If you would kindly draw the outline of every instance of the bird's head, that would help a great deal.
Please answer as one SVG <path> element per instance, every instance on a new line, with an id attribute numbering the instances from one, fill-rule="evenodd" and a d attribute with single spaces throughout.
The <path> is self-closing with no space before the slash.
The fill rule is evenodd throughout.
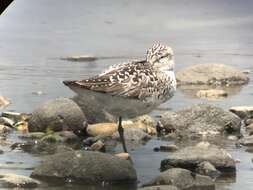
<path id="1" fill-rule="evenodd" d="M 172 48 L 168 47 L 169 46 L 159 44 L 155 44 L 154 46 L 147 51 L 147 55 L 146 60 L 152 65 L 154 69 L 165 71 L 172 70 L 173 72 L 174 68 L 174 54 Z"/>

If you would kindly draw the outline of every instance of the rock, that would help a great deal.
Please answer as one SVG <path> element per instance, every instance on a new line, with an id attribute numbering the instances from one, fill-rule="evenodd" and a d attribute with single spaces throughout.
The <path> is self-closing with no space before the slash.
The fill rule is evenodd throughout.
<path id="1" fill-rule="evenodd" d="M 213 100 L 224 97 L 228 96 L 228 93 L 223 90 L 211 89 L 207 89 L 209 90 L 199 90 L 196 95 L 197 95 L 197 97 L 201 98 L 205 98 L 210 100 L 214 99 Z"/>
<path id="2" fill-rule="evenodd" d="M 7 126 L 3 125 L 0 124 L 0 134 L 2 134 L 7 133 L 11 131 L 11 128 Z"/>
<path id="3" fill-rule="evenodd" d="M 212 145 L 206 142 L 203 142 L 199 143 L 195 146 L 189 146 L 179 150 L 179 151 L 170 154 L 168 158 L 162 160 L 161 165 L 161 170 L 165 170 L 169 168 L 178 167 L 188 169 L 192 171 L 196 171 L 197 168 L 200 163 L 205 161 L 209 162 L 217 169 L 221 172 L 227 172 L 234 173 L 236 169 L 235 166 L 235 162 L 231 155 L 226 151 L 225 150 L 214 145 Z"/>
<path id="4" fill-rule="evenodd" d="M 127 120 L 122 122 L 123 129 L 124 128 L 132 128 L 132 127 L 141 129 L 145 132 L 151 135 L 157 134 L 156 133 L 156 131 L 154 127 L 154 121 L 151 117 L 147 115 L 144 115 L 139 117 L 132 119 L 134 120 Z M 106 136 L 110 136 L 118 130 L 118 124 L 116 123 L 111 122 L 109 123 L 102 123 L 92 124 L 88 125 L 87 129 L 86 129 L 88 134 L 91 136 L 96 136 L 101 135 Z"/>
<path id="5" fill-rule="evenodd" d="M 0 179 L 1 187 L 10 188 L 36 188 L 39 184 L 40 186 L 40 182 L 36 180 L 29 177 L 13 174 L 0 174 Z"/>
<path id="6" fill-rule="evenodd" d="M 4 151 L 0 149 L 0 154 L 3 154 L 4 152 Z"/>
<path id="7" fill-rule="evenodd" d="M 76 134 L 80 133 L 80 131 L 84 129 L 83 123 L 86 119 L 80 108 L 79 108 L 77 104 L 71 100 L 66 98 L 59 98 L 54 100 L 53 100 L 46 103 L 37 109 L 33 112 L 28 124 L 29 132 L 45 132 L 49 129 L 53 131 L 71 130 L 75 132 Z"/>
<path id="8" fill-rule="evenodd" d="M 227 86 L 229 85 L 223 86 L 218 86 L 210 85 L 212 86 L 205 84 L 207 85 L 179 85 L 178 87 L 178 91 L 182 92 L 182 94 L 188 97 L 193 98 L 201 98 L 197 96 L 200 91 L 204 93 L 200 95 L 204 95 L 208 88 L 214 91 L 214 94 L 216 90 L 217 91 L 226 92 L 227 96 L 233 96 L 239 94 L 243 88 L 243 86 L 241 85 L 235 85 Z M 201 97 L 208 100 L 217 100 L 225 98 L 225 96 L 221 96 L 216 98 L 214 97 Z M 208 95 L 207 93 L 206 95 Z"/>
<path id="9" fill-rule="evenodd" d="M 105 144 L 100 140 L 98 140 L 98 141 L 91 145 L 91 150 L 94 151 L 98 151 L 105 152 Z"/>
<path id="10" fill-rule="evenodd" d="M 10 127 L 14 127 L 14 123 L 16 123 L 14 121 L 6 117 L 0 117 L 0 124 L 5 125 Z"/>
<path id="11" fill-rule="evenodd" d="M 138 142 L 150 140 L 152 137 L 139 128 L 130 127 L 128 128 L 124 128 L 124 137 L 126 141 L 133 141 Z M 112 136 L 113 140 L 114 139 L 120 140 L 119 133 L 117 132 L 115 132 Z"/>
<path id="12" fill-rule="evenodd" d="M 31 133 L 27 133 L 19 135 L 19 138 L 28 139 L 39 139 L 43 137 L 44 136 L 46 136 L 46 133 L 40 132 L 29 132 Z"/>
<path id="13" fill-rule="evenodd" d="M 146 187 L 138 188 L 138 190 L 179 190 L 176 186 L 168 185 L 157 185 L 159 186 L 154 186 Z"/>
<path id="14" fill-rule="evenodd" d="M 61 131 L 59 132 L 55 132 L 54 134 L 59 136 L 61 137 L 63 142 L 66 143 L 75 143 L 79 142 L 80 144 L 81 140 L 76 134 L 71 131 Z"/>
<path id="15" fill-rule="evenodd" d="M 221 64 L 197 64 L 199 65 L 194 65 L 181 70 L 177 72 L 176 76 L 178 85 L 205 85 L 203 84 L 212 85 L 233 85 L 244 84 L 248 83 L 249 79 L 248 76 L 243 73 L 237 69 L 233 67 L 227 65 Z"/>
<path id="16" fill-rule="evenodd" d="M 175 112 L 169 111 L 162 114 L 161 119 L 161 123 L 166 130 L 170 132 L 174 132 L 174 133 L 183 137 L 184 138 L 188 138 L 192 136 L 204 136 L 202 135 L 209 136 L 222 135 L 224 132 L 229 133 L 235 132 L 239 133 L 240 131 L 241 121 L 239 117 L 232 113 L 224 110 L 221 108 L 212 105 L 204 104 L 198 104 Z"/>
<path id="17" fill-rule="evenodd" d="M 248 146 L 245 150 L 246 152 L 253 153 L 253 147 L 251 145 L 249 148 Z"/>
<path id="18" fill-rule="evenodd" d="M 15 122 L 21 121 L 23 119 L 23 115 L 21 113 L 15 112 L 6 112 L 8 111 L 2 113 L 2 117 L 5 117 L 10 119 L 14 121 Z"/>
<path id="19" fill-rule="evenodd" d="M 199 164 L 197 170 L 196 168 L 196 172 L 202 175 L 210 176 L 212 178 L 217 178 L 220 174 L 221 173 L 217 170 L 216 169 L 210 162 L 205 161 L 203 162 L 202 162 Z"/>
<path id="20" fill-rule="evenodd" d="M 210 177 L 197 174 L 193 173 L 190 171 L 185 169 L 179 168 L 174 168 L 166 170 L 152 180 L 144 185 L 144 186 L 163 185 L 172 185 L 177 187 L 182 190 L 186 190 L 190 189 L 199 190 L 203 189 L 208 190 L 213 190 L 215 189 L 215 185 L 211 178 Z"/>
<path id="21" fill-rule="evenodd" d="M 227 139 L 233 141 L 237 141 L 238 139 L 238 137 L 234 135 L 229 135 L 228 134 Z"/>
<path id="22" fill-rule="evenodd" d="M 231 107 L 229 110 L 239 116 L 239 117 L 244 119 L 245 118 L 253 118 L 253 106 L 237 106 L 235 107 Z"/>
<path id="23" fill-rule="evenodd" d="M 98 152 L 88 151 L 66 151 L 68 152 L 59 153 L 48 157 L 40 166 L 36 167 L 31 176 L 37 178 L 46 180 L 49 179 L 57 179 L 62 180 L 69 179 L 79 183 L 90 184 L 107 183 L 105 182 L 114 183 L 136 183 L 137 177 L 136 172 L 130 162 L 126 160 L 107 154 Z"/>
<path id="24" fill-rule="evenodd" d="M 126 160 L 130 160 L 130 155 L 127 153 L 119 153 L 114 155 L 118 157 Z"/>
<path id="25" fill-rule="evenodd" d="M 250 136 L 246 137 L 245 137 L 241 139 L 240 140 L 239 142 L 241 142 L 239 143 L 245 146 L 253 146 L 253 135 Z"/>
<path id="26" fill-rule="evenodd" d="M 0 108 L 3 108 L 9 105 L 10 103 L 10 101 L 6 98 L 2 96 L 0 96 Z"/>
<path id="27" fill-rule="evenodd" d="M 15 122 L 14 128 L 19 131 L 27 131 L 28 133 L 28 122 L 24 121 L 20 121 L 16 123 Z"/>
<path id="28" fill-rule="evenodd" d="M 39 141 L 41 143 L 45 142 L 46 143 L 58 143 L 63 142 L 63 137 L 62 137 L 59 135 L 55 133 L 53 134 L 51 134 L 43 136 Z"/>
<path id="29" fill-rule="evenodd" d="M 247 126 L 251 124 L 253 124 L 253 119 L 246 119 L 245 122 L 246 126 Z M 252 127 L 253 129 L 253 126 Z"/>
<path id="30" fill-rule="evenodd" d="M 88 62 L 97 60 L 98 58 L 92 55 L 82 55 L 78 56 L 73 56 L 65 57 L 61 58 L 62 60 L 73 61 Z"/>
<path id="31" fill-rule="evenodd" d="M 142 130 L 150 135 L 156 135 L 157 133 L 156 129 L 155 128 L 156 124 L 154 119 L 150 116 L 148 115 L 144 115 L 142 116 L 137 117 L 133 119 L 132 120 L 133 124 L 127 125 L 122 124 L 124 128 L 128 127 L 132 127 L 141 128 Z"/>
<path id="32" fill-rule="evenodd" d="M 94 124 L 88 125 L 87 129 L 86 127 L 87 134 L 89 134 L 91 136 L 97 136 L 101 135 L 106 136 L 110 136 L 115 132 L 118 130 L 118 125 L 115 123 L 97 123 L 99 124 Z"/>
<path id="33" fill-rule="evenodd" d="M 160 151 L 169 152 L 173 152 L 178 150 L 178 147 L 176 145 L 170 144 L 168 145 L 161 145 L 159 149 Z"/>
<path id="34" fill-rule="evenodd" d="M 33 91 L 32 94 L 34 95 L 38 95 L 38 96 L 47 94 L 41 91 Z"/>

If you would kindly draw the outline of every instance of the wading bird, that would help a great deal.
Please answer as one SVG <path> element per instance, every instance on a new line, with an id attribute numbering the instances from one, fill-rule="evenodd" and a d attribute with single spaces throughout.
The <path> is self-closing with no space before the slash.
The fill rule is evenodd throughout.
<path id="1" fill-rule="evenodd" d="M 110 115 L 118 117 L 118 130 L 124 151 L 127 152 L 124 137 L 124 131 L 122 125 L 122 118 L 131 118 L 151 112 L 155 108 L 169 99 L 173 96 L 176 90 L 176 81 L 174 71 L 174 57 L 173 50 L 168 46 L 159 44 L 155 44 L 147 52 L 145 60 L 134 61 L 111 66 L 110 68 L 100 74 L 90 78 L 82 80 L 64 81 L 62 82 L 79 95 L 83 100 L 90 104 L 99 104 L 101 108 L 101 111 L 105 112 Z"/>

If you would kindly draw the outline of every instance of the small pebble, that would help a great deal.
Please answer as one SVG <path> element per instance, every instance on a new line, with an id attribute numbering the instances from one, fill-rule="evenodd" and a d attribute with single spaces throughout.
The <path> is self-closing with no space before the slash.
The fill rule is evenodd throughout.
<path id="1" fill-rule="evenodd" d="M 91 145 L 91 150 L 94 151 L 98 151 L 105 152 L 105 147 L 104 143 L 100 140 L 98 140 L 98 141 Z"/>
<path id="2" fill-rule="evenodd" d="M 125 160 L 129 160 L 130 159 L 130 155 L 127 153 L 117 153 L 119 154 L 115 154 L 115 156 L 125 159 Z"/>

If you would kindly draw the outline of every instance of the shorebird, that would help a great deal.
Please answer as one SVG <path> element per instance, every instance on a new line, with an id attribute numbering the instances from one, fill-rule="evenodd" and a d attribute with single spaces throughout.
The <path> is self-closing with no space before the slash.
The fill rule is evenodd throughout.
<path id="1" fill-rule="evenodd" d="M 82 80 L 63 81 L 64 84 L 78 94 L 87 105 L 99 105 L 100 110 L 109 115 L 118 117 L 118 130 L 124 151 L 127 152 L 124 137 L 124 133 L 122 125 L 122 118 L 131 118 L 151 112 L 154 109 L 161 104 L 165 102 L 173 96 L 176 90 L 176 81 L 174 71 L 174 57 L 173 50 L 168 46 L 159 44 L 155 44 L 147 51 L 146 58 L 142 60 L 132 61 L 111 66 L 111 67 L 100 74 L 90 78 Z"/>

